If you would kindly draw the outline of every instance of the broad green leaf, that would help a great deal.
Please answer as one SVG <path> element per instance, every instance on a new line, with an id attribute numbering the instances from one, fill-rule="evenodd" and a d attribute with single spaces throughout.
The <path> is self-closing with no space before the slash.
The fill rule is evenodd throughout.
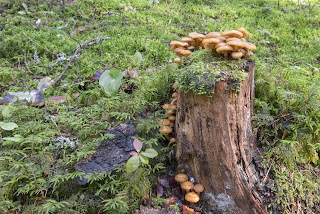
<path id="1" fill-rule="evenodd" d="M 148 149 L 147 149 L 143 152 L 140 153 L 140 154 L 149 158 L 153 158 L 157 156 L 158 154 L 154 149 L 150 148 Z"/>
<path id="2" fill-rule="evenodd" d="M 6 118 L 10 118 L 11 117 L 13 112 L 15 108 L 13 106 L 9 105 L 7 106 L 6 106 L 2 112 L 3 117 Z"/>
<path id="3" fill-rule="evenodd" d="M 149 164 L 149 159 L 143 155 L 140 154 L 139 156 L 142 163 L 147 164 Z"/>
<path id="4" fill-rule="evenodd" d="M 133 141 L 134 148 L 135 148 L 137 152 L 140 152 L 143 144 L 142 143 L 140 140 L 136 139 Z"/>
<path id="5" fill-rule="evenodd" d="M 133 172 L 138 168 L 139 164 L 139 156 L 137 155 L 133 155 L 135 156 L 130 157 L 128 161 L 127 162 L 126 169 L 128 174 L 129 173 Z"/>
<path id="6" fill-rule="evenodd" d="M 99 80 L 99 85 L 101 85 L 109 95 L 113 96 L 116 95 L 119 89 L 121 84 L 121 80 L 123 76 L 123 72 L 122 72 L 117 69 L 112 69 L 105 71 L 101 76 Z"/>
<path id="7" fill-rule="evenodd" d="M 8 141 L 11 141 L 18 142 L 18 143 L 23 141 L 24 137 L 20 135 L 14 135 L 14 137 L 9 137 L 1 138 Z"/>
<path id="8" fill-rule="evenodd" d="M 134 65 L 139 65 L 142 61 L 142 56 L 140 52 L 136 52 L 133 58 L 133 61 Z"/>
<path id="9" fill-rule="evenodd" d="M 0 127 L 5 130 L 12 130 L 18 127 L 19 126 L 15 123 L 11 122 L 5 123 L 7 122 L 0 122 Z"/>
<path id="10" fill-rule="evenodd" d="M 22 5 L 26 11 L 27 13 L 28 11 L 28 6 L 24 3 L 22 3 Z"/>

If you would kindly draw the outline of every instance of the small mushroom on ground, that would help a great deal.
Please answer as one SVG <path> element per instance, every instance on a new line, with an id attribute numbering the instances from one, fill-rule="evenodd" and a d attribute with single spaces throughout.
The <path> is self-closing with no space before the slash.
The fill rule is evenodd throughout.
<path id="1" fill-rule="evenodd" d="M 194 184 L 189 181 L 184 181 L 186 182 L 181 183 L 181 188 L 185 191 L 183 192 L 188 192 L 193 189 L 194 185 Z"/>
<path id="2" fill-rule="evenodd" d="M 170 104 L 173 105 L 175 105 L 177 102 L 177 97 L 173 99 Z"/>
<path id="3" fill-rule="evenodd" d="M 162 126 L 164 127 L 160 127 L 159 132 L 166 135 L 172 132 L 172 128 L 168 126 Z"/>
<path id="4" fill-rule="evenodd" d="M 244 42 L 245 44 L 245 48 L 247 49 L 256 50 L 256 46 L 253 44 L 249 42 Z"/>
<path id="5" fill-rule="evenodd" d="M 191 46 L 195 44 L 193 39 L 188 37 L 185 37 L 181 38 L 182 43 L 183 42 L 187 42 L 189 46 Z"/>
<path id="6" fill-rule="evenodd" d="M 175 58 L 174 61 L 176 63 L 180 63 L 181 62 L 181 58 Z"/>
<path id="7" fill-rule="evenodd" d="M 184 182 L 188 180 L 188 176 L 187 175 L 183 173 L 180 173 L 175 176 L 175 180 L 180 183 Z"/>
<path id="8" fill-rule="evenodd" d="M 172 95 L 173 98 L 176 98 L 178 95 L 177 91 L 176 93 L 175 91 Z"/>
<path id="9" fill-rule="evenodd" d="M 191 203 L 197 203 L 200 199 L 199 195 L 198 195 L 194 192 L 190 192 L 185 195 L 185 200 Z"/>
<path id="10" fill-rule="evenodd" d="M 167 115 L 171 115 L 175 114 L 175 110 L 171 110 L 173 109 L 167 111 Z"/>
<path id="11" fill-rule="evenodd" d="M 184 61 L 185 60 L 186 61 L 188 56 L 191 55 L 192 52 L 188 50 L 184 50 L 179 53 L 185 57 Z"/>
<path id="12" fill-rule="evenodd" d="M 178 87 L 178 85 L 174 83 L 172 86 L 172 88 L 177 89 Z"/>
<path id="13" fill-rule="evenodd" d="M 204 44 L 204 48 L 206 49 L 210 49 L 214 50 L 215 45 L 219 43 L 220 41 L 219 39 L 215 38 L 207 38 L 209 39 L 205 39 L 201 42 Z"/>
<path id="14" fill-rule="evenodd" d="M 219 53 L 223 53 L 226 58 L 228 56 L 228 52 L 233 50 L 233 47 L 229 45 L 226 44 L 226 45 L 221 46 L 216 49 L 217 52 Z"/>
<path id="15" fill-rule="evenodd" d="M 160 119 L 162 120 L 158 121 L 158 124 L 165 125 L 165 126 L 169 126 L 171 122 L 171 120 L 167 119 Z"/>
<path id="16" fill-rule="evenodd" d="M 200 193 L 204 191 L 204 189 L 203 185 L 199 184 L 196 184 L 196 186 L 195 184 L 193 188 L 195 192 L 199 195 L 200 195 Z"/>
<path id="17" fill-rule="evenodd" d="M 237 51 L 237 50 L 245 47 L 246 45 L 246 43 L 241 41 L 232 40 L 232 41 L 227 42 L 227 46 L 228 45 L 232 46 L 235 51 Z"/>

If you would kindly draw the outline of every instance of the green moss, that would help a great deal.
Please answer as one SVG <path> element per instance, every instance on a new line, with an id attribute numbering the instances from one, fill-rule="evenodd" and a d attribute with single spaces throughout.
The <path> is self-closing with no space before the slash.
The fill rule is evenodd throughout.
<path id="1" fill-rule="evenodd" d="M 221 81 L 226 81 L 228 84 L 227 90 L 238 91 L 240 86 L 241 81 L 243 81 L 247 75 L 245 71 L 246 60 L 232 60 L 226 59 L 213 52 L 210 50 L 199 50 L 192 54 L 189 61 L 188 61 L 180 68 L 177 79 L 177 83 L 180 90 L 186 92 L 191 91 L 196 94 L 204 94 L 209 95 L 214 93 L 216 82 Z"/>

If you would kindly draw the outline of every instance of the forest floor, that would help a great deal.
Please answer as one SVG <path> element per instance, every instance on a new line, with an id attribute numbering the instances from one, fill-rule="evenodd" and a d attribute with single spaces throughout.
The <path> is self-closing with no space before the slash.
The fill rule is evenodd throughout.
<path id="1" fill-rule="evenodd" d="M 320 0 L 244 0 L 240 1 L 224 0 L 77 0 L 70 1 L 23 0 L 0 0 L 0 156 L 0 213 L 132 213 L 142 205 L 151 205 L 155 208 L 181 211 L 178 203 L 172 203 L 164 196 L 160 197 L 159 192 L 174 175 L 174 144 L 168 143 L 158 131 L 159 127 L 158 120 L 165 116 L 162 105 L 170 100 L 179 70 L 177 65 L 172 62 L 175 56 L 169 45 L 170 41 L 179 39 L 194 31 L 205 34 L 214 31 L 218 32 L 245 27 L 250 34 L 247 40 L 258 46 L 252 58 L 256 63 L 254 122 L 258 145 L 263 149 L 262 164 L 269 184 L 272 188 L 273 201 L 268 202 L 267 209 L 273 213 L 315 213 L 320 210 L 319 148 L 320 142 Z M 154 148 L 159 155 L 142 164 L 133 173 L 127 173 L 122 161 L 119 167 L 111 172 L 85 174 L 76 168 L 80 162 L 89 157 L 105 142 L 113 138 L 117 129 L 131 126 L 131 121 L 135 128 L 129 132 L 143 143 L 143 149 Z M 96 75 L 112 67 L 130 74 L 123 79 L 118 93 L 111 97 L 99 84 Z M 47 85 L 47 89 L 42 91 L 43 96 L 52 100 L 38 105 L 26 104 L 16 100 L 31 98 L 25 92 L 43 88 Z M 158 182 L 158 190 L 154 189 Z"/>

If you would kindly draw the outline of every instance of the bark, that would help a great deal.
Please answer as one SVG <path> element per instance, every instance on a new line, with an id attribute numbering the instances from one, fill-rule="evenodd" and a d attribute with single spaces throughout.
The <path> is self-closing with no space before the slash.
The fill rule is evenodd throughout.
<path id="1" fill-rule="evenodd" d="M 248 61 L 246 66 L 247 78 L 241 84 L 240 91 L 237 95 L 235 92 L 225 90 L 229 87 L 227 82 L 221 81 L 216 84 L 213 96 L 200 95 L 196 95 L 190 92 L 186 93 L 180 92 L 178 96 L 176 128 L 177 138 L 176 153 L 179 172 L 184 172 L 193 177 L 197 183 L 203 184 L 205 188 L 205 192 L 202 196 L 203 200 L 210 200 L 205 203 L 212 205 L 211 211 L 223 213 L 242 213 L 246 214 L 255 213 L 266 213 L 259 195 L 255 190 L 254 185 L 259 183 L 259 177 L 256 173 L 254 166 L 251 162 L 256 154 L 255 137 L 252 130 L 251 120 L 253 113 L 254 85 L 254 62 Z"/>

